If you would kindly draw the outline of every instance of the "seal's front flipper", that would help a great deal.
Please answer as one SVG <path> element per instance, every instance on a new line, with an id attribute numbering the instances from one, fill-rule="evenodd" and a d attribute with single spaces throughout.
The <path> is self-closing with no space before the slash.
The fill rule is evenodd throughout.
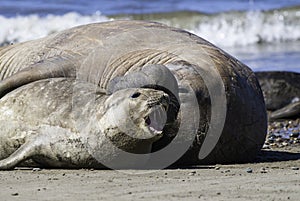
<path id="1" fill-rule="evenodd" d="M 37 146 L 33 143 L 30 141 L 24 144 L 7 158 L 0 160 L 0 170 L 9 170 L 14 168 L 19 164 L 27 159 L 28 159 L 34 155 L 36 151 Z"/>
<path id="2" fill-rule="evenodd" d="M 52 58 L 47 59 L 34 64 L 29 67 L 15 73 L 1 81 L 0 82 L 0 98 L 11 91 L 21 86 L 38 80 L 50 78 L 61 77 L 75 77 L 76 73 L 76 64 L 73 63 L 71 57 L 56 56 Z"/>
<path id="3" fill-rule="evenodd" d="M 300 101 L 298 101 L 293 103 L 292 103 L 284 107 L 273 112 L 269 115 L 269 119 L 272 120 L 278 119 L 295 118 L 300 117 Z"/>

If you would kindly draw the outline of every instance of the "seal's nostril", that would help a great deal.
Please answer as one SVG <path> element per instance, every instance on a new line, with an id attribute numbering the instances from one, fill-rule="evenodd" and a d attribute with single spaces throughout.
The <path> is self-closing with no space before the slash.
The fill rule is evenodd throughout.
<path id="1" fill-rule="evenodd" d="M 170 99 L 168 95 L 167 94 L 163 94 L 163 95 L 160 99 L 163 107 L 165 110 L 166 111 L 167 111 L 170 103 Z"/>
<path id="2" fill-rule="evenodd" d="M 168 105 L 170 103 L 170 99 L 168 95 L 167 94 L 163 94 L 163 96 L 161 98 L 162 101 L 167 103 Z"/>

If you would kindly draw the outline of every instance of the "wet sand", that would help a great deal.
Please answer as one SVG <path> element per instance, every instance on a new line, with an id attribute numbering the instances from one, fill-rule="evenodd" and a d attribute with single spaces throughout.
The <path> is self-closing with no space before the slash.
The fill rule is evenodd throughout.
<path id="1" fill-rule="evenodd" d="M 230 201 L 235 200 L 299 200 L 300 194 L 300 143 L 292 143 L 285 146 L 269 146 L 263 150 L 255 163 L 191 167 L 184 169 L 168 169 L 149 172 L 128 170 L 124 171 L 104 170 L 88 170 L 84 169 L 78 170 L 52 169 L 19 169 L 11 171 L 0 171 L 0 201 L 13 200 L 62 200 L 66 201 L 81 200 L 226 200 Z"/>

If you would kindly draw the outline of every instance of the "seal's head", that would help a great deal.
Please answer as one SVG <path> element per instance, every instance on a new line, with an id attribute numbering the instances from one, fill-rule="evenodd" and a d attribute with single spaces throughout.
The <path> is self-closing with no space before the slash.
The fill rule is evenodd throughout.
<path id="1" fill-rule="evenodd" d="M 116 139 L 111 141 L 118 141 L 118 144 L 124 140 L 131 143 L 141 141 L 153 142 L 158 140 L 162 135 L 162 131 L 167 120 L 167 112 L 169 104 L 169 96 L 162 91 L 158 90 L 143 88 L 130 88 L 128 89 L 123 89 L 115 92 L 107 98 L 104 105 L 106 113 L 103 117 L 107 124 L 106 129 L 111 130 L 105 133 L 111 138 L 115 138 Z M 116 132 L 111 132 L 112 128 Z"/>

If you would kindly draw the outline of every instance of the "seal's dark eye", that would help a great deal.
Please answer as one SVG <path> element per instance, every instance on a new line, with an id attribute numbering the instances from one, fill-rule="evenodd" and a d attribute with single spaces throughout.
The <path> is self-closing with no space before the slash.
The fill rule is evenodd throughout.
<path id="1" fill-rule="evenodd" d="M 131 95 L 131 98 L 137 98 L 142 94 L 139 92 L 135 92 L 135 93 Z"/>

